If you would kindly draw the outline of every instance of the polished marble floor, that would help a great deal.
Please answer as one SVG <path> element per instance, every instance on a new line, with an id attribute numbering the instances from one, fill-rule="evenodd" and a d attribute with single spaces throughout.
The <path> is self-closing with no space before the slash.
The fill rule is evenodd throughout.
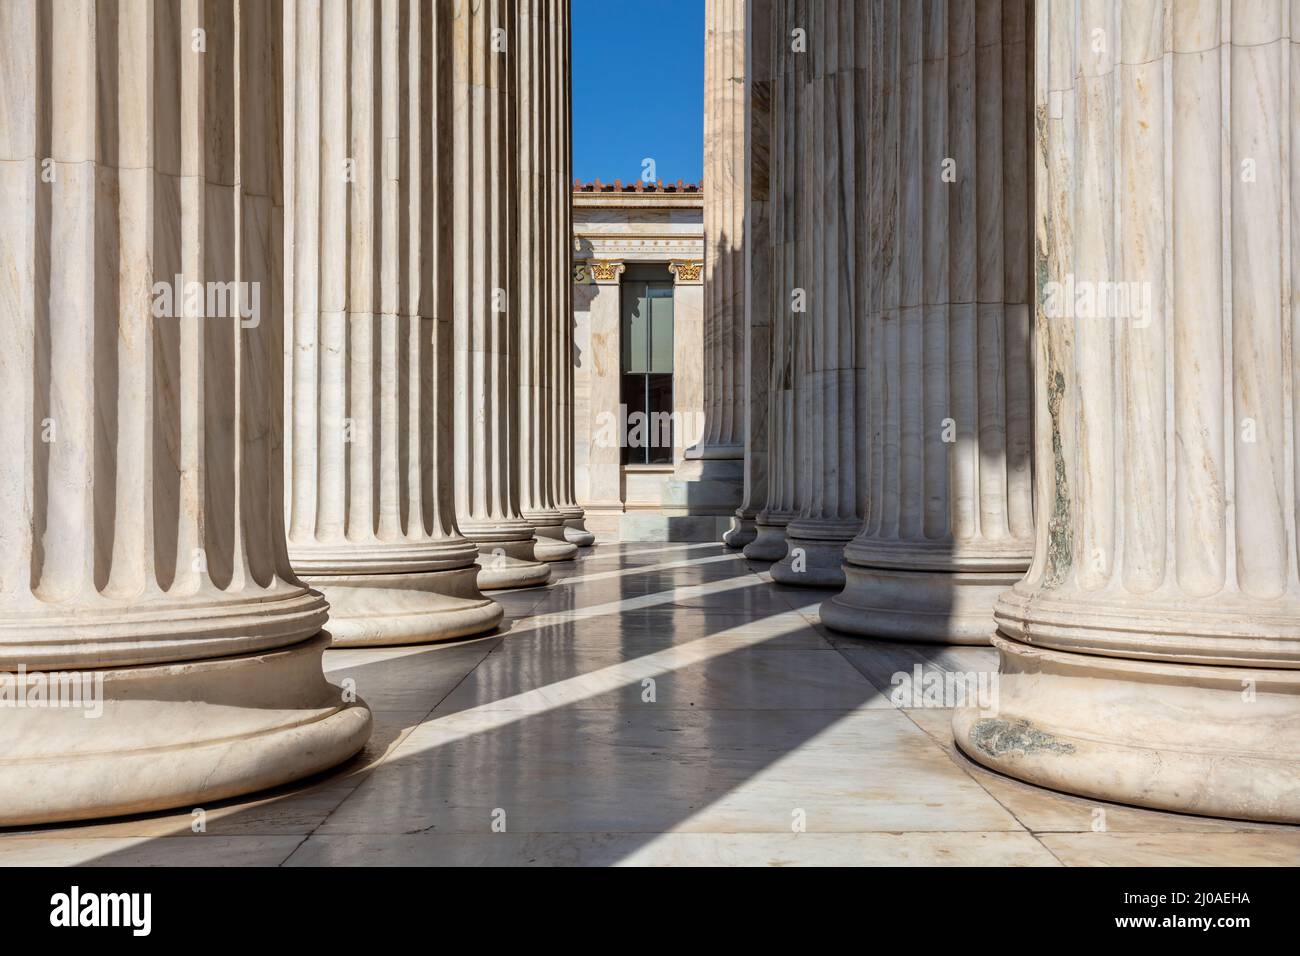
<path id="1" fill-rule="evenodd" d="M 556 569 L 552 586 L 497 595 L 507 608 L 507 623 L 497 635 L 443 646 L 329 651 L 325 663 L 334 681 L 351 677 L 376 714 L 376 731 L 364 754 L 332 774 L 253 798 L 204 807 L 200 833 L 192 809 L 86 825 L 0 831 L 0 864 L 175 865 L 523 864 L 1271 865 L 1300 863 L 1300 828 L 1203 819 L 1098 803 L 1036 789 L 987 772 L 954 750 L 943 700 L 890 701 L 897 675 L 994 672 L 993 650 L 875 643 L 836 635 L 819 625 L 816 605 L 827 593 L 775 586 L 759 566 L 716 544 L 601 544 Z"/>

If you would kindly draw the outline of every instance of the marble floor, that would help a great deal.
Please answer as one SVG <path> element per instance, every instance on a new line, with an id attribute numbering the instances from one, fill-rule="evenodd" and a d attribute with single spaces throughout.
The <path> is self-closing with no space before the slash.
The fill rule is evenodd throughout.
<path id="1" fill-rule="evenodd" d="M 554 585 L 501 594 L 508 623 L 493 637 L 439 646 L 327 652 L 326 665 L 334 681 L 351 678 L 376 715 L 376 732 L 362 755 L 333 773 L 270 793 L 201 808 L 83 825 L 0 831 L 0 865 L 746 864 L 1039 865 L 1295 865 L 1300 862 L 1300 828 L 1204 819 L 1097 803 L 1033 788 L 985 771 L 953 749 L 945 700 L 908 699 L 899 708 L 889 698 L 897 675 L 993 672 L 993 650 L 875 643 L 836 635 L 820 626 L 816 607 L 826 592 L 777 587 L 758 565 L 716 544 L 599 544 L 571 563 L 555 565 Z"/>

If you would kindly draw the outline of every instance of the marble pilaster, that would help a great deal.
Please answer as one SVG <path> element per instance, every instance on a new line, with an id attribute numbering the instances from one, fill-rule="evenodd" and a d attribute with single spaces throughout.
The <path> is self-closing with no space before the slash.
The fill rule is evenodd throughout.
<path id="1" fill-rule="evenodd" d="M 691 374 L 696 371 L 703 372 L 697 357 L 703 352 L 705 337 L 705 312 L 704 263 L 697 260 L 671 260 L 668 267 L 674 281 L 674 409 L 685 423 L 706 421 L 706 392 L 703 375 Z M 690 436 L 684 428 L 683 433 L 676 437 L 677 447 L 673 450 L 679 471 L 689 451 Z M 696 470 L 690 477 L 697 480 L 701 475 Z"/>
<path id="2" fill-rule="evenodd" d="M 619 260 L 589 260 L 578 264 L 582 279 L 575 289 L 575 299 L 586 306 L 585 328 L 580 329 L 581 340 L 579 348 L 586 394 L 586 477 L 583 501 L 587 513 L 595 523 L 596 516 L 617 528 L 617 516 L 623 513 L 621 446 L 616 435 L 611 438 L 608 428 L 602 427 L 594 420 L 596 415 L 618 409 L 621 399 L 621 378 L 617 360 L 620 332 L 620 282 L 626 266 Z"/>
<path id="3" fill-rule="evenodd" d="M 1096 799 L 1237 818 L 1300 822 L 1300 583 L 1296 528 L 1298 384 L 1296 311 L 1299 167 L 1293 157 L 1300 130 L 1296 50 L 1287 30 L 1291 5 L 1243 0 L 1200 4 L 1133 0 L 1124 4 L 1039 4 L 1035 23 L 1036 355 L 1036 501 L 1040 515 L 1031 570 L 995 607 L 1001 668 L 997 711 L 959 710 L 954 722 L 955 737 L 968 755 L 1011 776 Z"/>
<path id="4" fill-rule="evenodd" d="M 493 629 L 503 610 L 477 590 L 477 548 L 457 532 L 452 495 L 450 288 L 452 198 L 448 187 L 450 79 L 435 68 L 451 47 L 451 22 L 445 5 L 289 1 L 286 22 L 294 60 L 286 99 L 288 179 L 286 388 L 287 506 L 289 554 L 295 568 L 331 601 L 329 630 L 336 645 L 412 643 L 460 637 Z"/>
<path id="5" fill-rule="evenodd" d="M 0 824 L 8 826 L 131 813 L 205 803 L 283 783 L 327 769 L 359 751 L 370 731 L 370 711 L 322 676 L 326 601 L 295 577 L 284 538 L 281 429 L 282 257 L 281 108 L 282 9 L 278 2 L 202 4 L 19 1 L 0 4 L 0 338 L 0 632 L 0 670 L 21 684 L 81 692 L 76 705 L 7 707 L 0 728 Z"/>
<path id="6" fill-rule="evenodd" d="M 871 132 L 868 143 L 872 269 L 864 346 L 867 354 L 865 386 L 858 395 L 865 458 L 861 488 L 864 529 L 845 549 L 846 589 L 821 607 L 821 620 L 835 629 L 875 638 L 987 644 L 993 635 L 992 605 L 1027 569 L 1032 548 L 1029 229 L 1030 221 L 1028 79 L 1026 33 L 1031 4 L 1025 0 L 985 3 L 941 0 L 918 7 L 889 4 L 872 7 Z"/>

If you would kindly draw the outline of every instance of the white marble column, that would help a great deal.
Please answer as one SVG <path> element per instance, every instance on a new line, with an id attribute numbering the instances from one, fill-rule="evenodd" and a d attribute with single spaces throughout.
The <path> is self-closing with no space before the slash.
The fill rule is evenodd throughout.
<path id="1" fill-rule="evenodd" d="M 1040 515 L 1032 567 L 996 608 L 1001 669 L 997 712 L 960 711 L 953 725 L 958 742 L 973 759 L 1025 780 L 1101 800 L 1237 818 L 1300 822 L 1300 561 L 1297 557 L 1297 307 L 1300 167 L 1292 158 L 1300 139 L 1300 62 L 1288 32 L 1292 5 L 1260 0 L 1184 4 L 1133 0 L 1124 4 L 1043 4 L 1037 10 L 1035 51 L 1037 318 L 1036 499 Z"/>
<path id="2" fill-rule="evenodd" d="M 745 0 L 705 0 L 704 191 L 703 359 L 702 364 L 703 437 L 683 452 L 688 462 L 677 470 L 679 480 L 695 483 L 688 494 L 693 511 L 716 509 L 726 515 L 743 502 L 745 329 L 744 325 L 745 115 L 744 70 L 745 36 Z"/>
<path id="3" fill-rule="evenodd" d="M 801 87 L 793 71 L 790 3 L 785 0 L 751 0 L 751 49 L 767 34 L 767 68 L 756 67 L 751 83 L 751 124 L 760 123 L 764 82 L 760 71 L 767 73 L 769 154 L 768 175 L 764 178 L 751 166 L 751 272 L 754 288 L 748 301 L 751 311 L 761 296 L 759 278 L 765 275 L 770 313 L 769 356 L 766 368 L 750 368 L 751 374 L 766 375 L 767 409 L 766 498 L 755 518 L 755 539 L 744 546 L 743 554 L 752 560 L 779 561 L 787 555 L 786 527 L 800 510 L 794 440 L 794 358 L 790 291 L 794 286 L 793 199 L 800 159 L 796 131 L 788 121 L 788 113 Z M 753 133 L 755 146 L 761 142 L 759 133 Z M 766 188 L 766 202 L 757 201 Z"/>
<path id="4" fill-rule="evenodd" d="M 370 714 L 322 676 L 326 602 L 294 577 L 285 549 L 281 455 L 281 6 L 276 2 L 201 4 L 4 0 L 0 12 L 0 401 L 0 668 L 27 696 L 28 707 L 6 708 L 0 726 L 0 825 L 20 825 L 205 804 L 323 771 L 358 751 L 370 733 Z M 81 706 L 32 706 L 31 688 L 80 692 Z"/>
<path id="5" fill-rule="evenodd" d="M 478 587 L 492 589 L 546 584 L 550 568 L 537 559 L 534 527 L 521 515 L 519 370 L 522 314 L 520 287 L 524 275 L 519 259 L 519 137 L 516 65 L 521 39 L 517 4 L 510 0 L 453 0 L 453 181 L 454 201 L 452 286 L 455 352 L 454 401 L 456 516 L 461 531 L 480 548 Z"/>
<path id="6" fill-rule="evenodd" d="M 553 181 L 562 170 L 556 79 L 560 31 L 557 0 L 518 0 L 516 75 L 519 148 L 518 203 L 519 294 L 519 473 L 521 514 L 533 527 L 536 535 L 535 556 L 544 561 L 567 561 L 577 556 L 577 546 L 566 539 L 565 517 L 557 508 L 560 399 L 565 383 L 558 375 L 556 355 L 561 346 L 561 326 L 573 320 L 560 312 L 559 287 L 572 279 L 563 269 L 563 251 L 570 246 L 569 238 L 558 235 L 559 217 Z"/>
<path id="7" fill-rule="evenodd" d="M 845 550 L 846 590 L 821 607 L 822 621 L 838 630 L 876 638 L 988 644 L 993 631 L 992 609 L 997 597 L 1026 572 L 1032 548 L 1029 243 L 1030 211 L 1028 80 L 1026 42 L 1030 0 L 939 0 L 926 4 L 873 6 L 870 138 L 868 144 L 872 269 L 865 345 L 868 358 L 866 388 L 858 395 L 865 455 L 862 487 L 864 529 Z"/>
<path id="8" fill-rule="evenodd" d="M 699 393 L 699 424 L 692 413 L 680 430 L 686 440 L 676 464 L 669 494 L 673 508 L 689 515 L 711 516 L 709 537 L 719 538 L 745 495 L 744 373 L 745 353 L 744 302 L 745 146 L 745 0 L 705 0 L 705 252 L 701 285 L 695 285 L 692 266 L 677 272 L 677 288 L 673 297 L 673 336 L 677 361 L 673 366 L 674 405 L 680 408 L 684 394 L 693 413 L 695 392 Z M 687 345 L 698 338 L 699 346 L 682 354 Z M 701 307 L 695 312 L 697 293 Z"/>
<path id="9" fill-rule="evenodd" d="M 766 503 L 768 492 L 768 447 L 772 306 L 769 155 L 771 136 L 771 0 L 745 0 L 744 139 L 744 242 L 742 251 L 744 344 L 742 372 L 744 455 L 744 497 L 723 543 L 740 549 L 755 541 L 758 535 L 757 518 Z"/>
<path id="10" fill-rule="evenodd" d="M 503 609 L 478 592 L 477 548 L 457 532 L 451 489 L 450 167 L 451 151 L 445 118 L 450 109 L 451 79 L 435 69 L 451 46 L 451 23 L 445 6 L 361 0 L 290 0 L 285 23 L 291 58 L 286 104 L 287 228 L 286 444 L 288 542 L 292 565 L 331 602 L 329 630 L 336 645 L 413 643 L 460 637 L 493 629 Z"/>
<path id="11" fill-rule="evenodd" d="M 792 248 L 792 270 L 774 294 L 787 320 L 793 358 L 794 392 L 793 431 L 800 509 L 786 527 L 788 553 L 770 570 L 774 580 L 784 584 L 820 587 L 843 587 L 843 547 L 858 533 L 862 524 L 857 480 L 859 427 L 856 396 L 865 359 L 862 351 L 870 266 L 867 212 L 870 189 L 865 149 L 870 133 L 870 101 L 866 81 L 870 57 L 868 13 L 857 0 L 786 0 L 776 3 L 773 28 L 792 42 L 783 43 L 780 68 L 792 80 L 774 123 L 781 123 L 796 164 L 792 192 L 782 196 Z M 798 29 L 806 39 L 806 52 L 795 51 L 792 34 Z"/>
<path id="12" fill-rule="evenodd" d="M 572 187 L 573 178 L 572 107 L 571 0 L 553 0 L 549 8 L 553 26 L 551 37 L 554 65 L 549 74 L 549 95 L 553 104 L 553 120 L 549 128 L 552 144 L 545 186 L 551 198 L 553 227 L 556 242 L 553 265 L 555 280 L 552 290 L 556 310 L 555 347 L 551 369 L 555 414 L 553 419 L 555 458 L 556 506 L 564 520 L 564 538 L 580 547 L 593 545 L 596 536 L 586 529 L 584 509 L 578 504 L 575 468 L 575 373 L 576 369 L 573 246 Z"/>

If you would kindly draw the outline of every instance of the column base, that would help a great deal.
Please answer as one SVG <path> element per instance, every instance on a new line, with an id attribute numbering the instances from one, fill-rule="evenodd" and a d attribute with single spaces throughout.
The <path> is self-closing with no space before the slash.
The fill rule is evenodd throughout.
<path id="1" fill-rule="evenodd" d="M 537 560 L 535 551 L 536 543 L 535 538 L 524 541 L 481 542 L 479 548 L 477 586 L 481 591 L 540 586 L 549 583 L 551 572 L 547 563 Z"/>
<path id="2" fill-rule="evenodd" d="M 788 549 L 786 537 L 787 520 L 764 519 L 761 515 L 756 520 L 756 535 L 754 540 L 744 546 L 743 553 L 745 558 L 758 561 L 780 561 L 786 556 Z"/>
<path id="3" fill-rule="evenodd" d="M 875 639 L 966 645 L 989 645 L 995 629 L 993 607 L 1000 596 L 1023 576 L 1023 570 L 987 572 L 898 570 L 859 566 L 846 557 L 844 566 L 845 590 L 821 605 L 821 621 L 837 631 Z"/>
<path id="4" fill-rule="evenodd" d="M 771 567 L 770 572 L 774 581 L 786 585 L 819 588 L 843 588 L 845 583 L 843 560 L 845 546 L 855 537 L 859 528 L 792 521 L 786 528 L 788 551 L 782 559 Z"/>
<path id="5" fill-rule="evenodd" d="M 329 639 L 319 634 L 306 641 L 275 651 L 180 663 L 27 675 L 27 680 L 82 674 L 102 711 L 85 707 L 17 707 L 12 696 L 0 712 L 0 826 L 18 826 L 98 818 L 184 807 L 194 807 L 283 784 L 332 768 L 357 753 L 371 734 L 371 713 L 362 701 L 346 702 L 342 691 L 324 678 L 320 659 Z"/>
<path id="6" fill-rule="evenodd" d="M 571 518 L 565 520 L 565 539 L 579 547 L 588 547 L 594 545 L 596 540 L 595 535 L 585 528 L 585 518 Z"/>
<path id="7" fill-rule="evenodd" d="M 331 605 L 327 628 L 334 646 L 353 647 L 432 643 L 485 633 L 495 628 L 504 615 L 501 606 L 482 595 L 476 584 L 478 568 L 474 565 L 454 570 L 393 574 L 303 575 L 306 582 L 322 591 Z"/>
<path id="8" fill-rule="evenodd" d="M 738 513 L 732 520 L 732 526 L 723 536 L 723 545 L 733 549 L 742 549 L 757 538 L 757 526 L 754 518 Z"/>
<path id="9" fill-rule="evenodd" d="M 557 562 L 572 561 L 577 555 L 579 546 L 567 540 L 564 524 L 560 518 L 555 524 L 534 524 L 536 537 L 534 549 L 535 558 L 539 561 L 548 562 Z"/>
<path id="10" fill-rule="evenodd" d="M 1100 800 L 1201 815 L 1289 823 L 1300 823 L 1300 671 L 1130 660 L 1032 648 L 998 635 L 992 640 L 1002 656 L 995 709 L 962 709 L 954 717 L 953 732 L 965 754 L 987 767 L 1034 784 Z"/>

